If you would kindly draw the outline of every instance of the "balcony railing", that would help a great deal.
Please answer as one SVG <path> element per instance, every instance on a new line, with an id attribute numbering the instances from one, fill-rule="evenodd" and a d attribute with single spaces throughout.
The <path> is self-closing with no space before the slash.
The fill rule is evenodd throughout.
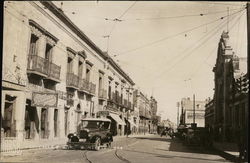
<path id="1" fill-rule="evenodd" d="M 128 102 L 128 109 L 132 109 L 132 106 L 131 102 Z"/>
<path id="2" fill-rule="evenodd" d="M 89 82 L 85 79 L 79 79 L 79 87 L 80 91 L 89 92 Z"/>
<path id="3" fill-rule="evenodd" d="M 72 73 L 67 73 L 66 84 L 67 87 L 72 87 L 70 88 L 78 89 L 79 84 L 79 80 L 78 76 Z"/>
<path id="4" fill-rule="evenodd" d="M 28 63 L 27 70 L 30 71 L 31 71 L 39 75 L 41 75 L 47 77 L 52 77 L 50 78 L 55 79 L 59 80 L 60 78 L 60 73 L 61 67 L 53 63 L 46 59 L 36 55 L 29 55 L 28 58 Z"/>
<path id="5" fill-rule="evenodd" d="M 125 98 L 123 103 L 124 107 L 128 107 L 128 102 Z"/>
<path id="6" fill-rule="evenodd" d="M 106 99 L 107 97 L 107 90 L 101 89 L 100 88 L 98 94 L 99 98 Z"/>
<path id="7" fill-rule="evenodd" d="M 28 64 L 27 69 L 31 71 L 38 72 L 38 74 L 42 75 L 47 76 L 49 71 L 49 63 L 47 59 L 46 61 L 46 59 L 36 55 L 29 55 L 28 58 Z"/>
<path id="8" fill-rule="evenodd" d="M 60 73 L 61 67 L 53 63 L 49 63 L 49 72 L 48 76 L 58 80 L 60 79 Z"/>
<path id="9" fill-rule="evenodd" d="M 96 86 L 96 85 L 91 82 L 89 82 L 89 91 L 91 94 L 95 94 Z"/>

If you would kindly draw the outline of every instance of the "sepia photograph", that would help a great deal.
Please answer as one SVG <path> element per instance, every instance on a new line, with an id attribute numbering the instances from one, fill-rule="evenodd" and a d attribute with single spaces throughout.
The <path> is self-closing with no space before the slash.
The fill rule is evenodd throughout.
<path id="1" fill-rule="evenodd" d="M 2 65 L 0 133 L 0 162 L 5 163 L 181 163 L 203 163 L 248 162 L 249 101 L 248 103 L 249 83 L 248 63 L 250 34 L 250 2 L 246 1 L 166 1 L 100 0 L 78 1 L 4 1 L 2 9 Z"/>

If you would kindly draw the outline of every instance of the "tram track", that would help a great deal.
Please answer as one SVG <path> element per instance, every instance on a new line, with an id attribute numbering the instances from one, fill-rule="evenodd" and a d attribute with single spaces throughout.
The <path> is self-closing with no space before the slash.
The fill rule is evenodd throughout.
<path id="1" fill-rule="evenodd" d="M 118 154 L 118 149 L 116 149 L 115 152 L 115 156 L 122 161 L 127 163 L 131 163 L 131 161 L 130 161 Z"/>
<path id="2" fill-rule="evenodd" d="M 93 163 L 88 157 L 87 155 L 88 151 L 84 151 L 83 153 L 83 157 L 89 162 L 87 163 Z"/>
<path id="3" fill-rule="evenodd" d="M 131 163 L 132 162 L 122 156 L 118 153 L 118 149 L 115 149 L 111 151 L 114 151 L 114 155 L 113 156 L 118 159 L 122 161 L 123 162 L 127 163 Z M 82 154 L 83 158 L 89 163 L 95 163 L 89 159 L 88 154 L 89 151 L 84 151 Z"/>

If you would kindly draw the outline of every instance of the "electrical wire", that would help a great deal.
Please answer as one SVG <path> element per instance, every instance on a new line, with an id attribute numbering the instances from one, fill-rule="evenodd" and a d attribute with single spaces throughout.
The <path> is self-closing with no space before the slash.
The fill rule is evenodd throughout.
<path id="1" fill-rule="evenodd" d="M 206 25 L 211 24 L 218 21 L 223 19 L 229 16 L 231 16 L 240 12 L 246 9 L 241 9 L 243 10 L 240 10 L 229 15 L 224 16 L 214 20 L 207 23 L 203 24 L 200 25 L 187 30 L 181 32 L 173 35 L 167 36 L 158 40 L 148 43 L 133 49 L 127 50 L 129 51 L 122 52 L 119 54 L 113 56 L 115 57 L 126 54 L 131 52 L 136 51 L 143 48 L 151 46 L 160 42 L 164 41 L 168 39 L 173 38 L 180 35 L 185 34 L 192 31 L 197 29 Z"/>
<path id="2" fill-rule="evenodd" d="M 223 10 L 223 11 L 212 12 L 206 13 L 193 14 L 189 15 L 181 15 L 177 16 L 165 17 L 158 17 L 148 18 L 144 18 L 128 19 L 123 19 L 123 21 L 134 20 L 156 20 L 169 19 L 182 18 L 189 17 L 206 16 L 215 14 L 227 12 L 227 10 Z M 235 10 L 239 10 L 239 8 L 237 9 L 231 9 L 231 11 Z"/>
<path id="3" fill-rule="evenodd" d="M 214 49 L 209 53 L 208 57 L 207 56 L 203 62 L 200 63 L 202 64 L 199 64 L 195 70 L 190 76 L 190 78 L 193 78 L 195 74 L 196 73 L 201 69 L 201 65 L 202 67 L 204 62 L 205 63 L 208 59 L 209 57 L 213 56 L 211 55 L 215 53 L 211 53 L 213 52 L 217 49 L 217 45 L 215 48 L 216 49 Z M 236 24 L 236 23 L 240 22 L 240 20 L 242 16 L 244 13 L 244 11 L 238 18 L 233 25 L 229 28 L 230 30 L 233 29 Z"/>
<path id="4" fill-rule="evenodd" d="M 170 71 L 171 70 L 179 63 L 179 61 L 183 60 L 187 57 L 191 55 L 193 52 L 194 51 L 201 47 L 203 45 L 205 45 L 203 44 L 215 35 L 215 34 L 219 32 L 220 28 L 216 31 L 210 36 L 202 42 L 190 52 L 188 53 L 184 56 L 177 62 L 173 65 L 174 66 L 168 67 L 170 68 L 166 70 L 161 73 L 154 78 L 158 79 L 157 78 L 159 79 L 162 74 L 163 74 Z M 227 22 L 224 22 L 223 26 L 226 25 Z"/>
<path id="5" fill-rule="evenodd" d="M 136 1 L 126 9 L 118 18 L 112 19 L 115 20 L 114 24 L 111 29 L 109 33 L 110 37 L 111 35 L 111 34 L 113 31 L 115 27 L 117 22 L 120 21 L 121 21 L 121 19 L 131 8 L 135 5 L 137 1 Z"/>

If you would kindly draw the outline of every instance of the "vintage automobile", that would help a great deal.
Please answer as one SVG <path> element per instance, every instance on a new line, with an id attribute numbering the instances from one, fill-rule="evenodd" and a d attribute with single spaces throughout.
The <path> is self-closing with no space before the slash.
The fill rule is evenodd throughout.
<path id="1" fill-rule="evenodd" d="M 67 143 L 68 149 L 93 149 L 98 151 L 102 147 L 111 147 L 111 143 L 113 140 L 112 134 L 110 131 L 110 126 L 111 120 L 104 118 L 86 118 L 81 120 L 80 124 L 78 125 L 77 132 L 73 134 L 73 133 L 68 134 L 68 141 Z"/>
<path id="2" fill-rule="evenodd" d="M 201 127 L 198 127 L 194 128 L 188 128 L 187 133 L 185 139 L 187 145 L 204 145 L 205 141 L 204 143 L 205 138 L 209 135 L 206 135 L 205 130 L 205 128 Z"/>

